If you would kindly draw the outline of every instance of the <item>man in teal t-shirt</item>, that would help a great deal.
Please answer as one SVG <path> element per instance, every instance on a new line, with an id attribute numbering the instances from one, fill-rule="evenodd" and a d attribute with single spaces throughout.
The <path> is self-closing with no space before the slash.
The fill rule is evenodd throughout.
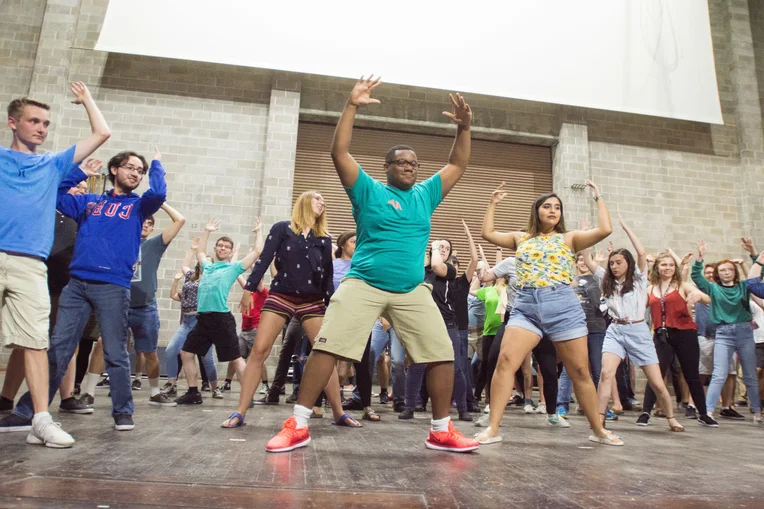
<path id="1" fill-rule="evenodd" d="M 359 361 L 365 349 L 371 328 L 379 316 L 386 318 L 394 327 L 412 362 L 428 364 L 427 383 L 433 410 L 432 429 L 426 443 L 427 448 L 468 453 L 478 447 L 477 441 L 463 437 L 450 423 L 449 413 L 454 374 L 454 351 L 443 320 L 431 296 L 431 287 L 424 284 L 424 257 L 430 233 L 430 218 L 435 209 L 464 173 L 469 159 L 471 110 L 460 95 L 450 96 L 454 113 L 444 113 L 457 124 L 456 137 L 446 166 L 429 179 L 417 184 L 417 171 L 420 166 L 413 148 L 403 145 L 393 146 L 385 157 L 386 185 L 369 177 L 349 153 L 355 115 L 359 106 L 380 103 L 370 96 L 381 81 L 361 78 L 356 84 L 345 107 L 336 129 L 331 153 L 335 168 L 352 204 L 357 233 L 356 246 L 350 271 L 331 299 L 320 331 L 314 345 L 303 375 L 300 392 L 293 416 L 285 422 L 283 430 L 266 445 L 268 452 L 284 452 L 308 445 L 310 438 L 307 425 L 313 403 L 329 379 L 337 359 Z"/>
<path id="2" fill-rule="evenodd" d="M 215 263 L 208 261 L 205 252 L 210 233 L 219 229 L 219 220 L 209 220 L 197 249 L 197 258 L 203 270 L 197 293 L 197 323 L 189 333 L 181 351 L 181 357 L 189 388 L 188 392 L 175 400 L 178 405 L 202 404 L 202 398 L 197 386 L 196 364 L 193 356 L 205 357 L 211 345 L 215 346 L 219 363 L 233 361 L 240 381 L 242 380 L 245 364 L 240 354 L 236 321 L 227 304 L 229 291 L 237 278 L 253 265 L 262 250 L 263 242 L 259 219 L 255 228 L 256 236 L 255 249 L 239 262 L 230 261 L 234 255 L 234 242 L 228 237 L 220 237 L 215 244 Z"/>

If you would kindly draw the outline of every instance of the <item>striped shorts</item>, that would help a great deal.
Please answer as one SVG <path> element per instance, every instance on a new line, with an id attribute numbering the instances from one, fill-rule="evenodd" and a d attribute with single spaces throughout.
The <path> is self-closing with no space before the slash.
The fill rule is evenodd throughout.
<path id="1" fill-rule="evenodd" d="M 263 305 L 261 312 L 269 312 L 277 314 L 284 317 L 288 323 L 293 317 L 298 319 L 301 323 L 305 318 L 323 317 L 326 310 L 324 299 L 315 295 L 304 297 L 294 296 L 274 293 L 270 293 Z"/>

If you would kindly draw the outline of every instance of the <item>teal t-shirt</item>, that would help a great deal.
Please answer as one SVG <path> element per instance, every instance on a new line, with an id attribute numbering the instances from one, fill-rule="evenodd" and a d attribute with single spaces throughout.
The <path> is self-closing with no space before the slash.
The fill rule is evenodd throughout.
<path id="1" fill-rule="evenodd" d="M 496 310 L 498 306 L 500 298 L 499 294 L 494 286 L 487 286 L 479 289 L 476 293 L 477 298 L 485 303 L 485 318 L 483 335 L 495 336 L 502 323 L 503 314 L 497 314 Z"/>
<path id="2" fill-rule="evenodd" d="M 241 261 L 232 263 L 228 262 L 218 262 L 212 263 L 208 261 L 202 265 L 202 275 L 199 285 L 197 295 L 198 303 L 197 312 L 230 312 L 227 304 L 227 300 L 230 289 L 237 277 L 246 271 L 243 267 Z"/>
<path id="3" fill-rule="evenodd" d="M 356 249 L 352 259 L 351 268 L 346 277 L 358 278 L 372 286 L 389 292 L 404 293 L 411 291 L 424 281 L 424 259 L 431 230 L 430 217 L 442 200 L 442 186 L 441 177 L 437 174 L 405 191 L 384 184 L 371 178 L 359 166 L 359 175 L 352 188 L 344 188 L 352 204 L 352 211 L 356 224 Z"/>

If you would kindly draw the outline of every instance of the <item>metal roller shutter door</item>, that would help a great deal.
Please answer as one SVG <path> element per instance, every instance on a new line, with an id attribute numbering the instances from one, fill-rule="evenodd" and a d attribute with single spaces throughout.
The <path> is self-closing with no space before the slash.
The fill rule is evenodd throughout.
<path id="1" fill-rule="evenodd" d="M 489 261 L 493 264 L 494 248 L 480 238 L 482 221 L 491 191 L 504 180 L 509 195 L 498 207 L 495 225 L 499 231 L 520 230 L 526 227 L 531 204 L 541 194 L 552 191 L 552 155 L 550 147 L 497 142 L 473 139 L 470 164 L 464 176 L 435 211 L 432 220 L 432 238 L 449 238 L 464 265 L 470 254 L 460 220 L 465 219 L 477 243 L 482 244 Z M 318 190 L 325 199 L 330 231 L 335 240 L 343 231 L 355 229 L 351 206 L 332 164 L 330 148 L 335 126 L 315 123 L 300 123 L 298 135 L 293 196 L 292 204 L 305 190 Z M 446 164 L 453 137 L 417 134 L 356 127 L 353 134 L 351 153 L 370 176 L 385 182 L 384 157 L 389 148 L 397 144 L 411 145 L 420 163 L 419 180 L 426 179 L 438 171 Z"/>

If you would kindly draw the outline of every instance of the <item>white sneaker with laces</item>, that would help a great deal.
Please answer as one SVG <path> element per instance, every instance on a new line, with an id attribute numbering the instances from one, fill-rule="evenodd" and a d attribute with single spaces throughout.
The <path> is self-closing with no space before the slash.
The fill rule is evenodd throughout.
<path id="1" fill-rule="evenodd" d="M 487 414 L 491 413 L 490 412 L 489 404 L 487 404 L 484 409 L 483 412 L 483 413 Z"/>
<path id="2" fill-rule="evenodd" d="M 547 417 L 547 424 L 552 426 L 564 428 L 568 428 L 571 426 L 567 419 L 561 419 L 558 414 L 554 414 Z"/>
<path id="3" fill-rule="evenodd" d="M 490 423 L 490 414 L 486 414 L 482 416 L 473 424 L 477 427 L 488 427 Z"/>
<path id="4" fill-rule="evenodd" d="M 547 413 L 547 409 L 545 404 L 543 403 L 541 403 L 536 407 L 535 412 L 539 414 L 545 414 Z"/>
<path id="5" fill-rule="evenodd" d="M 62 430 L 59 423 L 53 422 L 52 417 L 48 415 L 47 417 L 39 418 L 36 420 L 33 419 L 32 428 L 29 433 L 26 440 L 28 444 L 37 445 L 44 445 L 51 448 L 68 448 L 72 447 L 75 441 L 71 435 Z"/>
<path id="6" fill-rule="evenodd" d="M 527 414 L 531 414 L 535 412 L 534 408 L 532 404 L 526 404 L 524 407 L 524 412 Z"/>

